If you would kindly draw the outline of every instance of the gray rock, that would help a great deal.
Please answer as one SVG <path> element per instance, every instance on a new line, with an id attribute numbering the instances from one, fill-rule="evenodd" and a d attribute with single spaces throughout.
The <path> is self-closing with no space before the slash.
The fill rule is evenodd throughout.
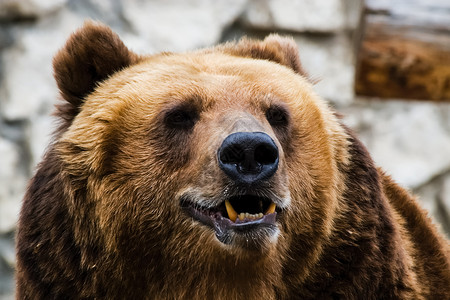
<path id="1" fill-rule="evenodd" d="M 436 177 L 413 191 L 417 196 L 422 205 L 430 214 L 438 226 L 438 228 L 450 238 L 450 172 L 447 172 Z"/>
<path id="2" fill-rule="evenodd" d="M 32 43 L 47 43 L 45 38 L 39 41 L 33 39 L 36 37 L 30 34 L 32 41 L 28 41 L 26 36 L 17 47 L 10 48 L 4 52 L 2 56 L 4 73 L 9 75 L 4 77 L 0 89 L 3 109 L 1 113 L 6 120 L 11 121 L 26 119 L 34 115 L 43 110 L 47 110 L 50 101 L 53 101 L 50 95 L 54 93 L 54 85 L 51 76 L 51 58 L 47 52 L 39 46 L 36 50 L 31 50 L 38 45 Z"/>
<path id="3" fill-rule="evenodd" d="M 442 216 L 440 211 L 439 202 L 438 198 L 442 188 L 442 180 L 434 180 L 423 185 L 413 190 L 414 195 L 416 195 L 417 199 L 420 203 L 422 208 L 423 208 L 436 220 L 440 220 L 441 216 Z"/>
<path id="4" fill-rule="evenodd" d="M 248 0 L 190 0 L 186 1 L 166 0 L 156 0 L 152 1 L 138 0 L 123 0 L 123 15 L 132 28 L 132 32 L 139 36 L 141 42 L 134 44 L 131 37 L 132 48 L 147 53 L 151 44 L 150 50 L 157 51 L 183 51 L 211 45 L 214 44 L 220 40 L 224 27 L 228 26 L 240 15 Z"/>
<path id="5" fill-rule="evenodd" d="M 345 19 L 346 28 L 350 30 L 355 30 L 358 26 L 360 21 L 360 17 L 363 7 L 363 1 L 361 0 L 343 0 Z"/>
<path id="6" fill-rule="evenodd" d="M 42 160 L 42 157 L 46 148 L 49 144 L 51 139 L 51 135 L 56 127 L 55 119 L 47 115 L 43 115 L 34 118 L 29 126 L 28 135 L 28 139 L 31 158 L 30 159 L 30 170 L 34 170 L 39 162 Z"/>
<path id="7" fill-rule="evenodd" d="M 355 68 L 353 63 L 352 46 L 351 38 L 345 34 L 325 36 L 297 35 L 293 36 L 299 48 L 299 53 L 303 67 L 313 80 L 319 81 L 315 85 L 315 90 L 323 97 L 338 105 L 342 106 L 349 105 L 354 99 L 353 85 Z"/>
<path id="8" fill-rule="evenodd" d="M 441 191 L 442 202 L 446 211 L 449 212 L 449 216 L 450 214 L 450 172 L 447 177 L 444 180 L 442 192 Z"/>
<path id="9" fill-rule="evenodd" d="M 377 164 L 384 168 L 389 173 L 401 184 L 413 188 L 423 185 L 438 175 L 450 169 L 450 133 L 445 125 L 450 122 L 450 108 L 449 104 L 427 102 L 379 101 L 367 101 L 359 100 L 357 104 L 343 110 L 346 117 L 345 121 L 350 127 L 355 128 L 361 138 L 365 143 Z"/>
<path id="10" fill-rule="evenodd" d="M 446 233 L 450 239 L 450 173 L 449 171 L 443 179 L 443 182 L 441 192 L 438 199 L 440 202 L 440 209 L 442 213 L 443 217 L 443 225 Z"/>
<path id="11" fill-rule="evenodd" d="M 0 190 L 0 234 L 12 231 L 15 227 L 21 204 L 21 200 L 24 193 L 27 181 L 26 176 L 21 172 L 19 150 L 16 145 L 5 139 L 0 138 L 0 183 L 1 181 Z"/>
<path id="12" fill-rule="evenodd" d="M 15 248 L 13 235 L 12 233 L 9 233 L 5 234 L 1 234 L 0 237 L 0 251 L 1 257 L 6 265 L 6 268 L 10 269 L 14 268 L 16 263 L 15 256 Z"/>
<path id="13" fill-rule="evenodd" d="M 63 46 L 68 36 L 79 24 L 80 27 L 84 19 L 66 10 L 59 14 L 37 22 L 35 26 L 26 25 L 15 28 L 14 32 L 16 37 L 14 46 L 7 48 L 2 54 L 3 73 L 8 75 L 3 77 L 0 87 L 0 99 L 2 107 L 1 113 L 4 119 L 11 121 L 29 119 L 40 114 L 47 114 L 53 109 L 53 105 L 58 95 L 52 73 L 52 58 L 59 48 Z"/>
<path id="14" fill-rule="evenodd" d="M 0 19 L 32 18 L 36 17 L 40 17 L 50 13 L 54 12 L 62 7 L 69 0 L 2 0 L 0 3 Z"/>
<path id="15" fill-rule="evenodd" d="M 122 4 L 122 0 L 77 0 L 68 2 L 67 9 L 73 12 L 84 19 L 88 19 L 97 20 L 107 24 L 115 29 L 120 28 L 124 28 L 128 26 L 126 20 L 124 20 L 122 12 L 123 10 Z"/>
<path id="16" fill-rule="evenodd" d="M 14 235 L 12 232 L 7 234 L 0 234 L 0 300 L 14 300 L 14 278 L 15 256 L 14 241 L 13 237 Z"/>
<path id="17" fill-rule="evenodd" d="M 279 29 L 300 32 L 336 32 L 342 30 L 347 27 L 343 0 L 251 0 L 245 12 L 242 17 L 242 21 L 248 26 L 256 28 L 267 29 Z"/>

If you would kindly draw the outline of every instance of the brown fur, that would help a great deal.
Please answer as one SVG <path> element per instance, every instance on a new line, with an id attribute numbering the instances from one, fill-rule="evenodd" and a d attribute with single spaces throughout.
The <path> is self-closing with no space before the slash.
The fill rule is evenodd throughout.
<path id="1" fill-rule="evenodd" d="M 71 37 L 54 59 L 55 77 L 65 102 L 57 112 L 63 123 L 31 182 L 23 204 L 17 235 L 17 299 L 103 298 L 108 299 L 448 299 L 450 282 L 449 246 L 413 198 L 376 167 L 364 147 L 315 93 L 305 77 L 293 41 L 273 35 L 261 42 L 248 40 L 184 54 L 168 53 L 144 57 L 130 52 L 110 29 L 96 23 L 88 23 Z M 278 236 L 256 236 L 252 248 L 238 242 L 227 245 L 218 241 L 212 229 L 188 217 L 180 208 L 179 197 L 187 193 L 199 201 L 210 204 L 236 188 L 217 165 L 216 153 L 221 143 L 230 133 L 260 131 L 270 136 L 279 148 L 280 163 L 276 174 L 255 192 L 271 194 L 282 208 L 277 220 Z M 269 123 L 266 112 L 272 109 L 286 111 L 286 124 Z M 180 121 L 176 114 L 180 109 L 189 117 Z"/>

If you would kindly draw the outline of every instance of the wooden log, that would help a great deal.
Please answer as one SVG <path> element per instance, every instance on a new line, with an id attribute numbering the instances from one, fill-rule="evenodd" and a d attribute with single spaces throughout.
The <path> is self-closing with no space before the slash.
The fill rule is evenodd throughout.
<path id="1" fill-rule="evenodd" d="M 355 89 L 356 95 L 371 96 L 385 98 L 400 98 L 432 100 L 445 100 L 450 101 L 450 1 L 434 0 L 365 0 L 365 8 L 362 14 L 357 51 Z"/>

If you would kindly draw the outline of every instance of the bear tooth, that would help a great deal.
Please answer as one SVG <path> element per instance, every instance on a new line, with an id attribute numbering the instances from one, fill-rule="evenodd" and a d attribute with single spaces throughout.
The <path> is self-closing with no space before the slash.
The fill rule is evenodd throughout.
<path id="1" fill-rule="evenodd" d="M 229 219 L 234 222 L 236 221 L 238 215 L 234 208 L 232 206 L 228 199 L 227 201 L 226 199 L 225 204 L 226 210 L 228 214 Z"/>
<path id="2" fill-rule="evenodd" d="M 246 213 L 242 212 L 238 214 L 237 215 L 236 219 L 237 218 L 242 221 L 242 220 L 247 219 L 254 220 L 262 218 L 264 215 L 263 213 L 253 214 L 251 214 L 247 212 Z"/>
<path id="3" fill-rule="evenodd" d="M 275 203 L 271 203 L 268 209 L 265 214 L 267 215 L 268 214 L 274 213 L 275 211 L 276 206 Z"/>

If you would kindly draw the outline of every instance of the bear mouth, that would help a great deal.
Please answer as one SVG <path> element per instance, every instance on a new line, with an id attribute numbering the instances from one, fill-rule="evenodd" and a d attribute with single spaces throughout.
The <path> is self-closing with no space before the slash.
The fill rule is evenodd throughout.
<path id="1" fill-rule="evenodd" d="M 215 230 L 216 236 L 222 243 L 228 244 L 232 244 L 237 235 L 242 236 L 250 235 L 253 239 L 256 237 L 261 239 L 272 234 L 277 230 L 276 222 L 277 216 L 281 211 L 273 201 L 269 198 L 246 194 L 233 196 L 223 201 L 218 205 L 213 207 L 205 207 L 195 202 L 188 196 L 181 197 L 180 204 L 183 209 L 189 216 L 203 224 Z M 247 236 L 245 240 L 248 242 Z"/>

